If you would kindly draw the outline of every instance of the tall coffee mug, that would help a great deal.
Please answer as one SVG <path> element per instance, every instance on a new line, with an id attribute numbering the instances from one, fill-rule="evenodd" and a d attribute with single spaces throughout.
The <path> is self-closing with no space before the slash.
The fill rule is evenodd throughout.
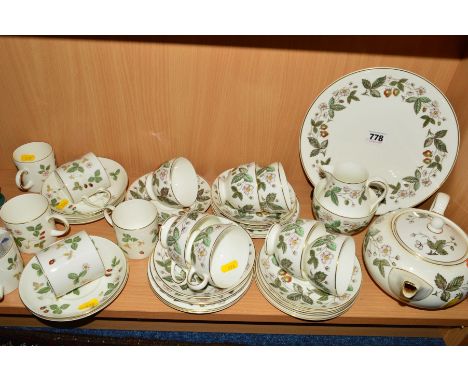
<path id="1" fill-rule="evenodd" d="M 22 252 L 35 254 L 44 248 L 55 242 L 57 236 L 61 236 L 67 233 L 69 229 L 69 223 L 65 218 L 52 213 L 48 201 L 43 195 L 30 193 L 14 197 L 5 203 L 0 210 L 0 218 L 4 223 L 7 229 L 13 236 L 18 249 Z M 55 229 L 55 221 L 61 222 L 66 227 L 62 230 Z"/>
<path id="2" fill-rule="evenodd" d="M 71 199 L 74 203 L 78 203 L 82 201 L 91 206 L 101 208 L 105 207 L 109 202 L 112 196 L 108 188 L 110 185 L 110 179 L 105 169 L 100 161 L 95 154 L 90 152 L 78 159 L 67 163 L 57 168 L 55 172 L 59 181 L 63 184 L 65 190 L 69 195 Z M 89 197 L 99 193 L 106 193 L 106 201 L 104 205 L 97 205 L 90 201 Z"/>
<path id="3" fill-rule="evenodd" d="M 84 230 L 75 234 L 53 244 L 42 251 L 36 256 L 44 274 L 47 278 L 50 286 L 57 297 L 62 296 L 80 287 L 105 275 L 105 269 L 101 258 L 92 240 Z"/>
<path id="4" fill-rule="evenodd" d="M 104 215 L 108 223 L 114 228 L 118 244 L 125 254 L 130 259 L 144 259 L 151 255 L 156 246 L 158 238 L 158 215 L 157 210 L 153 203 L 145 200 L 137 199 L 121 202 L 117 207 L 109 206 L 104 210 Z"/>
<path id="5" fill-rule="evenodd" d="M 3 299 L 4 295 L 8 294 L 18 288 L 20 276 L 23 270 L 23 262 L 20 254 L 15 244 L 12 236 L 7 231 L 0 228 L 0 301 Z"/>
<path id="6" fill-rule="evenodd" d="M 31 142 L 18 147 L 13 153 L 13 160 L 18 170 L 16 174 L 16 184 L 18 188 L 24 191 L 28 191 L 37 193 L 41 192 L 42 186 L 46 178 L 56 169 L 55 156 L 51 145 L 44 142 Z"/>

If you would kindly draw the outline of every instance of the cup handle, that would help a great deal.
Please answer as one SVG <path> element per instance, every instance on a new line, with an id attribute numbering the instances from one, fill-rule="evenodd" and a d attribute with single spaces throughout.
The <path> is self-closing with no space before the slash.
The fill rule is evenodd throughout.
<path id="1" fill-rule="evenodd" d="M 218 192 L 221 204 L 225 204 L 227 200 L 227 190 L 226 183 L 225 179 L 219 178 L 218 181 Z"/>
<path id="2" fill-rule="evenodd" d="M 169 248 L 168 238 L 171 231 L 174 223 L 175 223 L 178 218 L 178 216 L 172 216 L 163 223 L 160 229 L 160 235 L 159 237 L 161 244 L 165 249 Z"/>
<path id="3" fill-rule="evenodd" d="M 0 285 L 0 301 L 2 301 L 4 297 L 4 286 L 2 285 Z"/>
<path id="4" fill-rule="evenodd" d="M 192 267 L 189 272 L 187 278 L 187 284 L 191 290 L 198 291 L 204 288 L 205 288 L 208 283 L 208 277 L 204 276 L 203 275 L 203 280 L 198 284 L 192 284 L 191 281 L 192 278 L 196 272 L 194 267 Z"/>
<path id="5" fill-rule="evenodd" d="M 18 171 L 16 175 L 16 184 L 18 188 L 24 191 L 26 191 L 30 189 L 33 185 L 33 184 L 32 180 L 30 180 L 25 184 L 23 184 L 23 175 L 29 172 L 25 169 L 22 169 Z"/>
<path id="6" fill-rule="evenodd" d="M 371 211 L 374 211 L 386 196 L 388 192 L 388 186 L 387 182 L 383 179 L 378 177 L 373 177 L 368 180 L 366 186 L 368 188 L 372 185 L 374 185 L 382 189 L 383 189 L 383 191 L 380 196 L 378 196 L 376 201 L 371 205 Z"/>
<path id="7" fill-rule="evenodd" d="M 59 230 L 53 229 L 50 231 L 50 235 L 56 237 L 64 235 L 69 231 L 70 227 L 68 221 L 63 217 L 53 214 L 49 217 L 48 221 L 53 219 L 56 220 L 60 222 L 65 226 L 64 230 Z"/>
<path id="8" fill-rule="evenodd" d="M 277 223 L 272 226 L 271 227 L 268 232 L 265 241 L 265 250 L 268 255 L 274 255 L 275 253 L 275 246 L 282 228 L 280 224 L 278 223 Z"/>
<path id="9" fill-rule="evenodd" d="M 103 208 L 109 203 L 112 197 L 112 196 L 111 192 L 107 189 L 99 189 L 94 195 L 98 193 L 105 193 L 107 199 L 104 205 L 98 205 L 91 202 L 87 196 L 82 199 L 82 201 L 92 207 Z"/>
<path id="10" fill-rule="evenodd" d="M 175 267 L 178 265 L 173 261 L 172 260 L 171 267 L 171 276 L 173 280 L 176 284 L 181 285 L 185 284 L 187 280 L 187 272 L 185 269 L 184 272 L 185 276 L 183 280 L 179 282 L 179 278 L 177 276 L 176 278 Z"/>
<path id="11" fill-rule="evenodd" d="M 158 199 L 153 189 L 153 179 L 154 175 L 152 172 L 146 179 L 145 187 L 148 194 L 151 199 L 152 200 L 156 200 Z"/>
<path id="12" fill-rule="evenodd" d="M 114 226 L 112 219 L 110 215 L 109 210 L 113 212 L 115 210 L 115 206 L 109 205 L 104 208 L 104 216 L 107 222 L 112 226 Z"/>

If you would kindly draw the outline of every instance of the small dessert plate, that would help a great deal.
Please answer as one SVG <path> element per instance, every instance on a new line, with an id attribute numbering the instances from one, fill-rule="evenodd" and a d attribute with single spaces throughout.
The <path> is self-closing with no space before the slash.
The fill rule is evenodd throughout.
<path id="1" fill-rule="evenodd" d="M 95 313 L 105 308 L 120 293 L 125 283 L 128 271 L 128 265 L 124 254 L 118 246 L 109 240 L 95 236 L 91 236 L 100 254 L 106 270 L 105 276 L 83 286 L 59 298 L 56 297 L 49 284 L 36 257 L 32 258 L 25 267 L 19 285 L 20 298 L 28 309 L 35 315 L 47 320 L 69 320 L 80 319 L 91 311 Z"/>

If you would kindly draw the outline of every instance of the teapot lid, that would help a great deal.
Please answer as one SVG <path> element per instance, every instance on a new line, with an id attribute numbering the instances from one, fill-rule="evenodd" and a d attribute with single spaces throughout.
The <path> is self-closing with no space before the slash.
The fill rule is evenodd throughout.
<path id="1" fill-rule="evenodd" d="M 413 210 L 409 210 L 401 212 L 394 217 L 392 221 L 392 231 L 399 242 L 410 252 L 419 256 L 424 260 L 433 263 L 443 265 L 455 265 L 463 262 L 467 257 L 468 240 L 464 231 L 444 216 L 431 211 L 427 211 L 421 212 Z"/>

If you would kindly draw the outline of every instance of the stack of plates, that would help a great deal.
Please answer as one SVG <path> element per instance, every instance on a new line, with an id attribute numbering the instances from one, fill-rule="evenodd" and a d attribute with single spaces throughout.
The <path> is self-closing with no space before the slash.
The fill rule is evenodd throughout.
<path id="1" fill-rule="evenodd" d="M 222 203 L 219 195 L 218 186 L 218 177 L 213 183 L 211 190 L 212 207 L 214 214 L 225 217 L 237 223 L 245 229 L 252 238 L 265 238 L 271 226 L 276 223 L 284 224 L 297 219 L 299 215 L 299 203 L 292 187 L 289 184 L 292 203 L 293 207 L 290 212 L 281 214 L 280 213 L 258 212 L 240 211 Z M 233 169 L 228 169 L 219 176 L 224 178 Z"/>
<path id="2" fill-rule="evenodd" d="M 66 218 L 70 224 L 82 224 L 96 221 L 103 218 L 103 208 L 93 207 L 84 202 L 80 202 L 75 204 L 70 201 L 67 193 L 63 186 L 58 180 L 53 171 L 45 181 L 41 193 L 47 198 L 52 209 L 55 213 Z M 110 159 L 104 158 L 99 158 L 109 177 L 111 183 L 108 189 L 112 196 L 108 204 L 115 206 L 124 200 L 125 192 L 128 182 L 128 177 L 124 168 L 118 163 Z M 90 201 L 99 205 L 103 205 L 106 201 L 106 196 L 102 193 L 90 197 Z"/>
<path id="3" fill-rule="evenodd" d="M 201 291 L 194 291 L 188 288 L 187 284 L 178 284 L 172 279 L 170 270 L 171 270 L 172 261 L 167 252 L 162 246 L 159 241 L 148 264 L 148 278 L 152 289 L 158 298 L 167 305 L 175 309 L 183 312 L 199 314 L 212 313 L 225 309 L 236 303 L 247 291 L 252 281 L 253 266 L 255 261 L 255 250 L 252 242 L 250 246 L 249 260 L 242 277 L 242 281 L 235 287 L 227 289 L 222 289 L 209 285 Z"/>
<path id="4" fill-rule="evenodd" d="M 49 284 L 36 257 L 32 258 L 30 262 L 24 268 L 19 285 L 19 295 L 24 304 L 34 315 L 45 320 L 54 321 L 72 321 L 84 318 L 101 311 L 115 300 L 123 289 L 128 277 L 128 265 L 124 254 L 118 246 L 109 240 L 95 236 L 91 236 L 102 259 L 106 270 L 105 276 L 87 284 L 59 298 L 56 297 Z"/>
<path id="5" fill-rule="evenodd" d="M 277 265 L 275 257 L 267 254 L 263 247 L 256 264 L 256 282 L 260 291 L 271 304 L 281 311 L 291 316 L 305 320 L 318 321 L 331 319 L 341 315 L 349 309 L 356 300 L 360 287 L 362 279 L 361 268 L 359 262 L 356 258 L 351 282 L 345 295 L 338 297 L 327 294 L 315 288 L 311 283 L 295 278 L 282 269 Z"/>
<path id="6" fill-rule="evenodd" d="M 126 194 L 126 200 L 138 199 L 142 199 L 150 201 L 155 205 L 158 211 L 159 224 L 163 224 L 169 217 L 181 215 L 189 211 L 196 211 L 203 212 L 207 211 L 211 203 L 211 192 L 210 187 L 206 180 L 199 176 L 198 177 L 198 191 L 196 200 L 194 204 L 187 208 L 177 208 L 169 206 L 157 200 L 151 200 L 146 190 L 146 181 L 147 177 L 152 175 L 152 171 L 139 178 L 131 184 Z"/>

